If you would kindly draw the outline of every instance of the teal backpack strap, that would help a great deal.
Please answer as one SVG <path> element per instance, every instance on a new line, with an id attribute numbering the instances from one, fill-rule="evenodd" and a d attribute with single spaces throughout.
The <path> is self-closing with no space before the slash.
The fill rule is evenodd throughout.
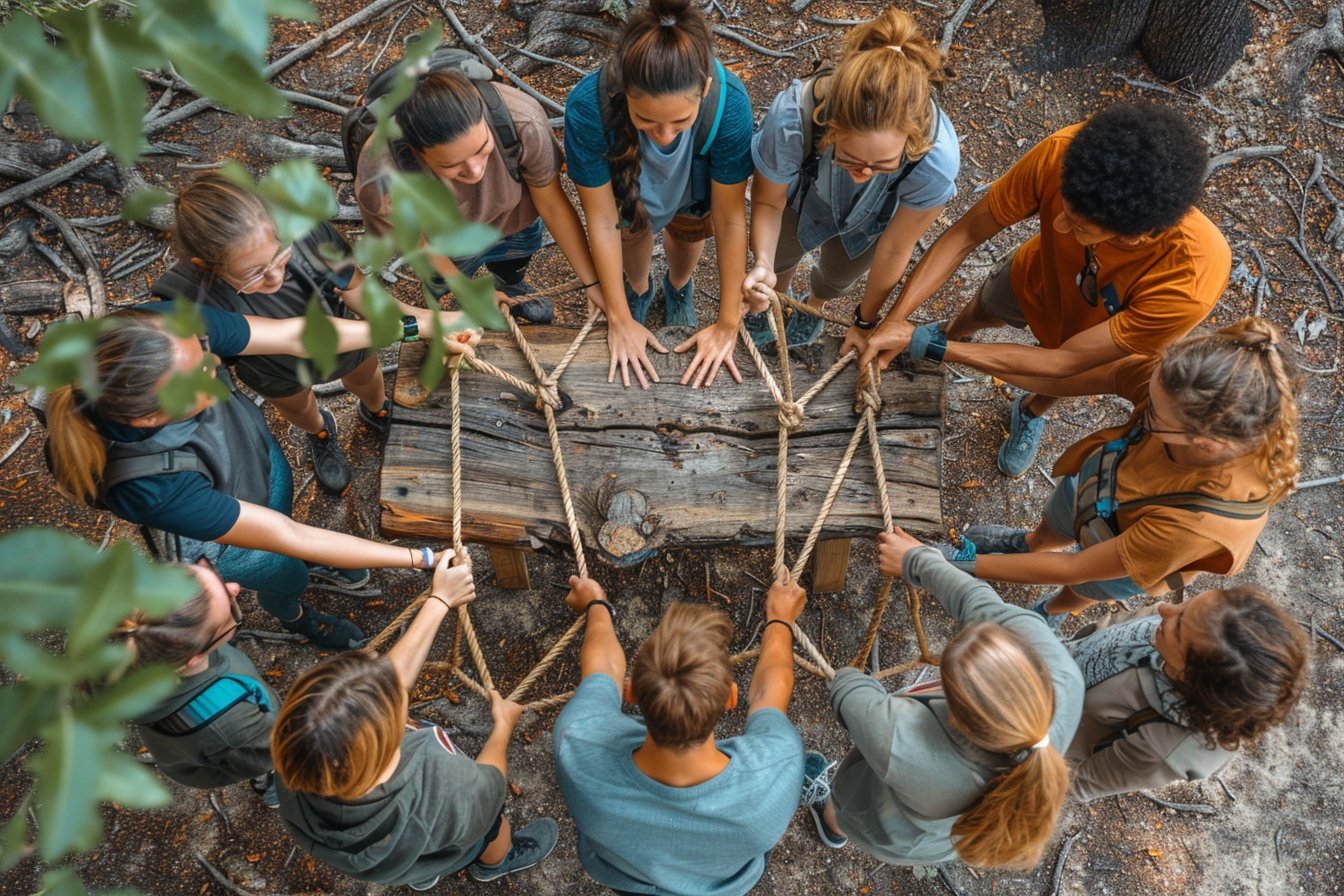
<path id="1" fill-rule="evenodd" d="M 242 702 L 254 703 L 262 712 L 273 712 L 275 708 L 264 686 L 248 676 L 225 675 L 214 680 L 192 698 L 185 706 L 166 717 L 149 725 L 155 730 L 171 736 L 183 736 L 200 730 L 233 707 Z"/>

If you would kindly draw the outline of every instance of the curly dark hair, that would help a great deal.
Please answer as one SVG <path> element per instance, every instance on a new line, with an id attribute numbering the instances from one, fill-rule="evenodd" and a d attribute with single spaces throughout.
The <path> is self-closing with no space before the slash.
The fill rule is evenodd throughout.
<path id="1" fill-rule="evenodd" d="M 1089 222 L 1124 237 L 1136 237 L 1173 228 L 1197 201 L 1202 189 L 1208 157 L 1208 147 L 1182 115 L 1171 108 L 1127 102 L 1100 111 L 1082 126 L 1065 152 L 1061 175 L 1062 195 L 1072 209 Z"/>
<path id="2" fill-rule="evenodd" d="M 1233 751 L 1256 740 L 1268 730 L 1280 724 L 1298 700 L 1305 682 L 1311 643 L 1301 627 L 1261 589 L 1251 586 L 1236 586 L 1222 590 L 1219 600 L 1208 611 L 1202 634 L 1206 646 L 1189 648 L 1180 678 L 1172 678 L 1173 687 L 1184 699 L 1191 730 L 1203 736 L 1207 744 Z"/>

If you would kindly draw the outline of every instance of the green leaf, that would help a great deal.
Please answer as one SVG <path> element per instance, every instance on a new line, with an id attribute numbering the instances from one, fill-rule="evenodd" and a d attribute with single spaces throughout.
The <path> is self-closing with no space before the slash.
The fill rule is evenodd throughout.
<path id="1" fill-rule="evenodd" d="M 106 735 L 78 722 L 68 709 L 63 711 L 59 719 L 42 731 L 47 746 L 28 763 L 37 781 L 37 808 L 40 853 L 44 860 L 52 861 L 73 850 L 85 851 L 96 845 L 102 837 L 102 827 L 97 811 L 96 792 L 105 757 Z"/>
<path id="2" fill-rule="evenodd" d="M 76 871 L 70 868 L 61 868 L 45 872 L 42 879 L 42 887 L 35 896 L 86 896 L 82 882 Z"/>
<path id="3" fill-rule="evenodd" d="M 151 709 L 174 688 L 177 678 L 174 670 L 167 665 L 147 665 L 131 673 L 116 683 L 100 689 L 94 695 L 75 708 L 76 717 L 82 722 L 97 727 L 114 727 Z"/>
<path id="4" fill-rule="evenodd" d="M 156 808 L 171 803 L 171 795 L 153 773 L 133 758 L 121 752 L 114 752 L 106 755 L 107 761 L 100 779 L 97 796 L 102 800 L 114 802 L 129 808 L 140 809 Z"/>
<path id="5" fill-rule="evenodd" d="M 362 315 L 370 324 L 372 345 L 380 347 L 398 342 L 402 336 L 401 309 L 380 281 L 376 276 L 364 279 L 362 290 Z"/>
<path id="6" fill-rule="evenodd" d="M 81 654 L 55 655 L 21 634 L 14 632 L 4 632 L 0 637 L 0 650 L 4 653 L 6 666 L 35 685 L 59 687 L 75 681 L 100 680 L 113 670 L 125 664 L 127 649 L 121 644 L 104 643 L 91 650 Z"/>
<path id="7" fill-rule="evenodd" d="M 466 221 L 457 210 L 452 192 L 436 177 L 424 173 L 408 174 L 397 173 L 390 176 L 389 214 L 398 245 L 409 254 L 420 245 L 422 238 L 435 253 L 451 258 L 468 257 L 481 254 L 498 241 L 499 230 L 484 224 Z"/>
<path id="8" fill-rule="evenodd" d="M 207 326 L 197 304 L 188 296 L 179 296 L 175 302 L 171 312 L 163 317 L 165 328 L 172 335 L 183 339 L 204 336 L 207 332 Z"/>
<path id="9" fill-rule="evenodd" d="M 0 631 L 22 632 L 61 627 L 74 618 L 78 605 L 80 584 L 85 574 L 97 561 L 97 552 L 93 546 L 67 533 L 48 528 L 25 528 L 0 537 L 0 582 L 4 582 L 5 610 L 0 615 Z"/>
<path id="10" fill-rule="evenodd" d="M 48 722 L 55 711 L 57 695 L 51 689 L 40 687 L 30 682 L 22 682 L 0 688 L 0 755 L 9 756 L 22 745 L 36 736 L 37 732 Z"/>
<path id="11" fill-rule="evenodd" d="M 145 90 L 136 69 L 153 68 L 161 64 L 154 45 L 125 23 L 104 17 L 98 5 L 94 3 L 79 10 L 52 14 L 51 21 L 64 37 L 60 49 L 85 65 L 85 91 L 91 101 L 93 115 L 92 126 L 123 165 L 129 165 L 139 156 L 143 148 L 142 119 L 146 110 Z"/>
<path id="12" fill-rule="evenodd" d="M 178 372 L 169 377 L 160 392 L 160 406 L 164 413 L 175 420 L 186 417 L 197 405 L 201 395 L 205 394 L 217 401 L 228 401 L 230 397 L 227 387 L 210 372 L 203 370 L 195 370 L 187 373 Z"/>
<path id="13" fill-rule="evenodd" d="M 428 59 L 442 39 L 442 26 L 435 22 L 409 42 L 402 60 L 398 67 L 398 76 L 393 79 L 389 91 L 370 107 L 375 115 L 376 125 L 369 144 L 370 151 L 376 156 L 382 153 L 390 142 L 401 138 L 402 133 L 393 116 L 394 111 L 413 91 L 417 83 L 417 74 L 427 70 Z"/>
<path id="14" fill-rule="evenodd" d="M 98 334 L 111 325 L 108 318 L 85 320 L 67 320 L 53 325 L 43 339 L 38 359 L 21 372 L 16 379 L 19 384 L 32 388 L 42 388 L 50 392 L 73 383 L 84 383 L 86 393 L 91 400 L 97 398 L 96 379 L 93 351 Z"/>
<path id="15" fill-rule="evenodd" d="M 155 617 L 171 612 L 200 591 L 198 581 L 180 566 L 162 566 L 153 564 L 133 549 L 129 541 L 119 541 L 97 557 L 97 564 L 85 572 L 77 613 L 67 622 L 69 633 L 67 653 L 77 655 L 106 640 L 109 633 L 125 618 L 127 611 L 127 594 L 133 594 L 136 607 Z"/>
<path id="16" fill-rule="evenodd" d="M 143 223 L 147 220 L 152 209 L 172 202 L 176 198 L 174 193 L 152 187 L 147 187 L 138 190 L 126 197 L 123 203 L 121 215 L 123 220 Z"/>
<path id="17" fill-rule="evenodd" d="M 306 235 L 322 223 L 336 216 L 340 209 L 334 193 L 314 164 L 304 160 L 289 160 L 273 167 L 256 186 L 256 192 L 269 205 L 276 227 L 277 235 L 282 244 L 292 243 Z"/>
<path id="18" fill-rule="evenodd" d="M 84 62 L 59 50 L 47 42 L 42 26 L 36 18 L 21 14 L 13 17 L 0 31 L 0 69 L 11 73 L 5 77 L 17 80 L 18 92 L 31 102 L 43 121 L 68 138 L 77 141 L 97 139 L 96 114 L 86 83 L 87 67 Z"/>
<path id="19" fill-rule="evenodd" d="M 474 325 L 494 330 L 507 330 L 507 322 L 497 304 L 493 278 L 488 274 L 472 279 L 459 275 L 448 278 L 449 285 L 455 296 L 459 306 Z"/>
<path id="20" fill-rule="evenodd" d="M 305 313 L 305 322 L 301 336 L 301 342 L 320 377 L 325 377 L 335 366 L 337 355 L 337 334 L 333 323 L 323 310 L 316 295 L 310 297 Z"/>
<path id="21" fill-rule="evenodd" d="M 426 355 L 422 361 L 418 377 L 419 382 L 429 391 L 433 391 L 444 378 L 446 371 L 444 364 L 445 352 L 441 336 L 442 332 L 442 325 L 436 320 L 428 339 L 426 339 Z M 460 358 L 455 358 L 454 363 L 460 363 Z"/>
<path id="22" fill-rule="evenodd" d="M 32 797 L 31 792 L 24 797 L 11 818 L 0 832 L 0 875 L 5 874 L 26 857 L 29 853 L 27 841 L 28 819 L 27 815 Z"/>

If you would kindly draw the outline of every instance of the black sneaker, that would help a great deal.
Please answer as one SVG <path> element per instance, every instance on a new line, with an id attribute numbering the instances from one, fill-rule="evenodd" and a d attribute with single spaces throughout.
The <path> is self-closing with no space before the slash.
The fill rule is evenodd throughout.
<path id="1" fill-rule="evenodd" d="M 250 782 L 252 790 L 260 797 L 267 808 L 278 809 L 279 805 L 279 800 L 276 785 L 276 776 L 273 770 L 262 775 L 252 778 Z"/>
<path id="2" fill-rule="evenodd" d="M 385 439 L 390 431 L 392 406 L 390 400 L 385 399 L 380 409 L 376 411 L 371 411 L 360 401 L 357 409 L 358 419 L 369 428 L 381 439 Z"/>
<path id="3" fill-rule="evenodd" d="M 346 569 L 312 564 L 308 569 L 310 579 L 346 590 L 362 590 L 371 580 L 371 573 L 366 569 Z"/>
<path id="4" fill-rule="evenodd" d="M 354 649 L 360 646 L 365 639 L 363 632 L 353 623 L 348 620 L 316 611 L 306 603 L 301 603 L 301 614 L 297 619 L 289 621 L 281 621 L 286 630 L 303 635 L 310 642 L 316 646 L 340 650 Z"/>
<path id="5" fill-rule="evenodd" d="M 327 409 L 320 409 L 324 424 L 323 429 L 315 435 L 309 435 L 309 444 L 316 481 L 326 492 L 339 496 L 344 494 L 350 486 L 352 478 L 352 470 L 337 442 L 337 428 L 332 414 Z"/>
<path id="6" fill-rule="evenodd" d="M 468 868 L 469 875 L 478 882 L 488 882 L 536 865 L 552 851 L 558 839 L 558 827 L 555 821 L 549 818 L 540 818 L 513 834 L 509 852 L 501 862 L 491 865 L 474 862 Z"/>
<path id="7" fill-rule="evenodd" d="M 510 305 L 509 310 L 511 316 L 531 323 L 542 324 L 549 324 L 554 322 L 554 302 L 552 297 L 541 297 L 533 299 L 525 299 Z M 524 281 L 513 284 L 504 284 L 496 277 L 497 288 L 510 298 L 523 298 L 534 291 L 532 286 Z"/>

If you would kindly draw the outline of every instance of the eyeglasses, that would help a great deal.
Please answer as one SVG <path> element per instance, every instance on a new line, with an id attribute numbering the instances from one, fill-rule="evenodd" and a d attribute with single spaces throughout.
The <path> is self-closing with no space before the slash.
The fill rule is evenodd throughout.
<path id="1" fill-rule="evenodd" d="M 1142 426 L 1144 431 L 1153 435 L 1188 436 L 1189 434 L 1183 430 L 1158 429 L 1153 426 L 1154 414 L 1153 407 L 1151 403 L 1145 408 L 1142 419 Z"/>
<path id="2" fill-rule="evenodd" d="M 222 578 L 209 560 L 202 556 L 197 562 L 198 565 L 210 570 L 216 579 L 224 586 L 229 602 L 230 615 L 233 623 L 214 638 L 202 653 L 210 653 L 218 646 L 230 640 L 243 621 L 243 614 L 236 595 L 229 591 Z"/>
<path id="3" fill-rule="evenodd" d="M 900 160 L 894 165 L 883 165 L 844 158 L 833 150 L 832 159 L 833 164 L 851 173 L 872 176 L 895 173 L 901 170 L 905 162 L 904 153 Z"/>
<path id="4" fill-rule="evenodd" d="M 263 267 L 253 276 L 235 285 L 235 289 L 241 292 L 256 286 L 273 273 L 286 265 L 292 256 L 292 244 L 281 248 L 269 263 Z"/>
<path id="5" fill-rule="evenodd" d="M 1085 301 L 1092 307 L 1096 307 L 1098 303 L 1098 280 L 1099 264 L 1093 251 L 1090 246 L 1084 246 L 1085 263 L 1075 280 Z"/>

